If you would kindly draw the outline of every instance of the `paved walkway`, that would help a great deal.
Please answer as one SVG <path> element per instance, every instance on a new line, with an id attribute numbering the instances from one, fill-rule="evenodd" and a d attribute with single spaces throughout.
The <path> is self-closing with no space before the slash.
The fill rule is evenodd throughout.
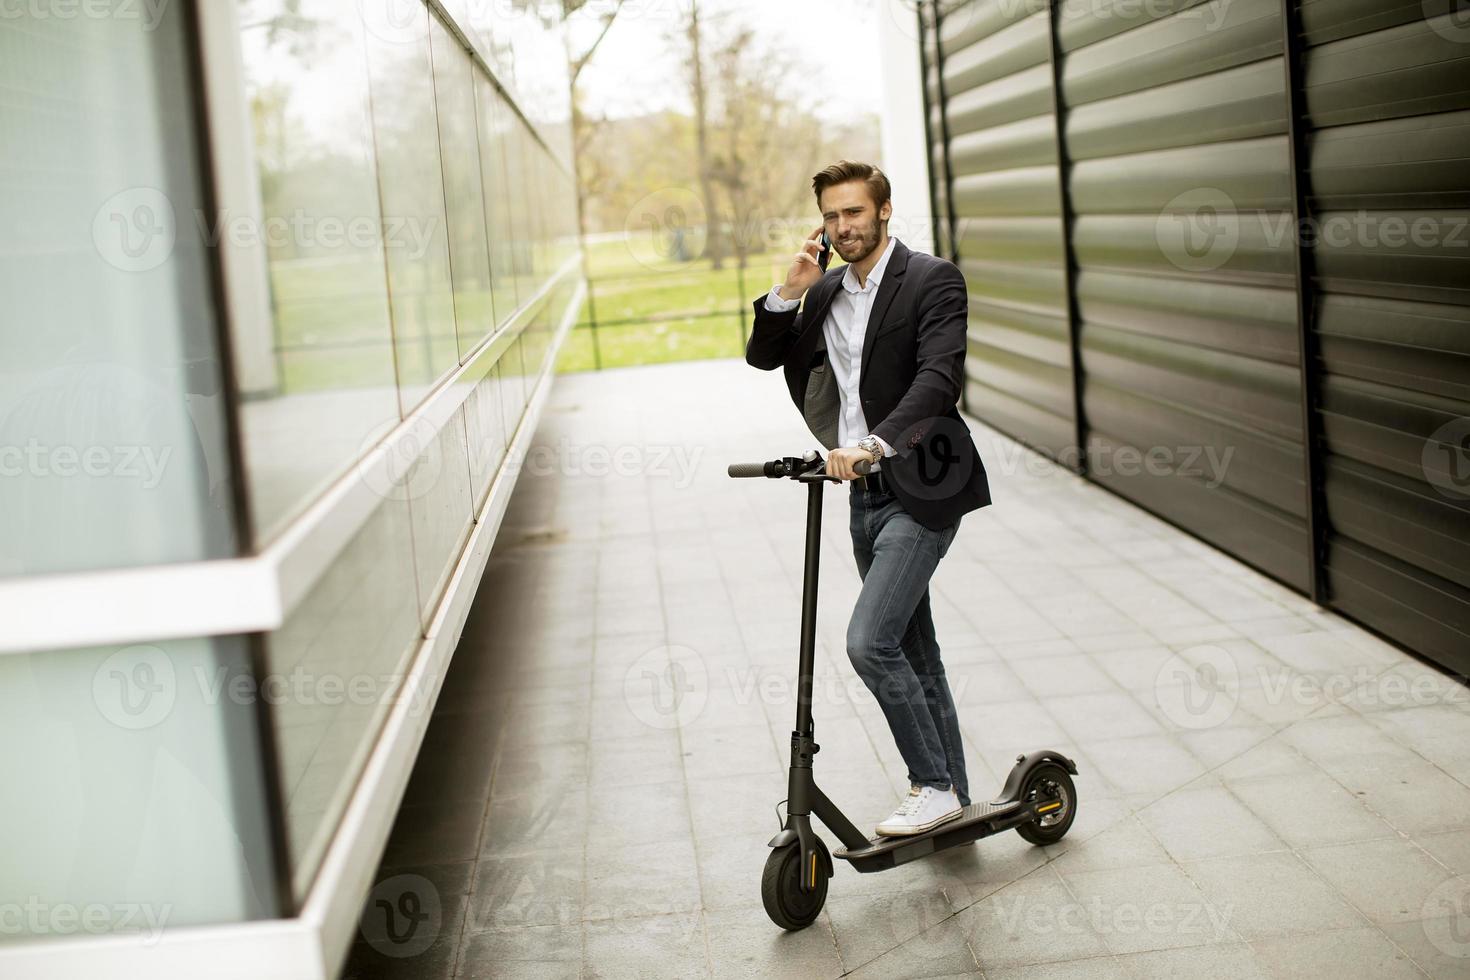
<path id="1" fill-rule="evenodd" d="M 778 931 L 760 907 L 759 874 L 778 820 L 793 713 L 805 492 L 790 482 L 728 480 L 724 466 L 813 447 L 776 374 L 719 361 L 560 377 L 514 499 L 415 771 L 380 877 L 417 881 L 433 901 L 433 944 L 413 957 L 389 956 L 361 942 L 345 977 L 882 977 L 1093 978 L 1154 977 L 1464 977 L 1470 974 L 1470 876 L 1470 818 L 1470 699 L 1464 687 L 1253 571 L 972 421 L 996 504 L 967 516 L 933 583 L 939 639 L 965 734 L 973 796 L 986 800 L 1020 750 L 1053 746 L 1078 760 L 1079 819 L 1063 843 L 1038 850 L 1011 833 L 870 876 L 839 863 L 821 919 L 800 934 Z M 819 784 L 864 829 L 889 812 L 907 785 L 882 714 L 847 664 L 844 630 L 859 584 L 846 528 L 846 488 L 831 487 L 826 502 L 816 701 Z"/>

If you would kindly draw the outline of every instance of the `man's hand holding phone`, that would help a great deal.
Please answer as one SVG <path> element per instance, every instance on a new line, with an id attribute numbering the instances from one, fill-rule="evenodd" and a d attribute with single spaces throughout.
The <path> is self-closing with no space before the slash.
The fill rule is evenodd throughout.
<path id="1" fill-rule="evenodd" d="M 789 300 L 801 298 L 807 290 L 820 281 L 824 271 L 823 264 L 818 261 L 824 251 L 824 230 L 819 227 L 810 238 L 803 243 L 802 250 L 796 254 L 785 281 L 780 288 L 780 298 Z M 830 244 L 825 250 L 830 255 Z"/>

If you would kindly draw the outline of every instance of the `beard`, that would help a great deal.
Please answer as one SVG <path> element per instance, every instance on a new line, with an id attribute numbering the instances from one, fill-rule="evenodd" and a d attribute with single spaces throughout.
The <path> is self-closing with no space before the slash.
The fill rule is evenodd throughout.
<path id="1" fill-rule="evenodd" d="M 841 258 L 849 264 L 860 262 L 873 252 L 880 239 L 879 228 L 876 223 L 866 229 L 855 229 L 851 232 L 853 239 L 852 243 L 844 244 L 839 242 L 833 244 Z"/>

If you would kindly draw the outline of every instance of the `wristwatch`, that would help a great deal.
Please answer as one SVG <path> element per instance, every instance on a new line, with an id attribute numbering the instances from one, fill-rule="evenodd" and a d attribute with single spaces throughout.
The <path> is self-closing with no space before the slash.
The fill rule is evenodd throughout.
<path id="1" fill-rule="evenodd" d="M 869 453 L 875 463 L 881 460 L 884 454 L 881 445 L 878 440 L 874 435 L 869 434 L 858 441 L 857 446 Z"/>

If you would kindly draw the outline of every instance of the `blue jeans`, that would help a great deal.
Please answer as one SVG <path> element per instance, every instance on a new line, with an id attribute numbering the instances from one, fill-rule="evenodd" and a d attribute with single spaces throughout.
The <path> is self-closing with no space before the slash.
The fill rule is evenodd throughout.
<path id="1" fill-rule="evenodd" d="M 953 785 L 962 806 L 970 803 L 957 713 L 940 656 L 930 606 L 928 581 L 956 535 L 960 521 L 935 532 L 918 523 L 891 493 L 865 489 L 852 484 L 850 528 L 856 561 L 863 583 L 846 635 L 849 660 L 882 709 L 913 784 L 944 789 Z"/>

